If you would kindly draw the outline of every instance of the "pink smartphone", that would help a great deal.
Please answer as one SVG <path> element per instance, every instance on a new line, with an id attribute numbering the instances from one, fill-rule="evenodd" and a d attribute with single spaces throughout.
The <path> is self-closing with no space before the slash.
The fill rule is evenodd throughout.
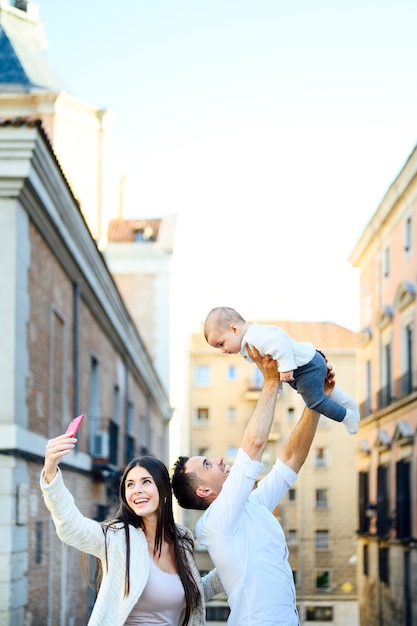
<path id="1" fill-rule="evenodd" d="M 70 434 L 71 432 L 74 438 L 76 434 L 79 427 L 85 416 L 82 414 L 72 420 L 67 429 L 65 434 Z"/>

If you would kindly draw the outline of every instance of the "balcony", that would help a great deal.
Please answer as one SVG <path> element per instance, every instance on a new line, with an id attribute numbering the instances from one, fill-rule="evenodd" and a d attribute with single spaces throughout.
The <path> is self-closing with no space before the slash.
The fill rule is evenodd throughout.
<path id="1" fill-rule="evenodd" d="M 112 419 L 107 417 L 95 418 L 90 418 L 90 427 L 89 452 L 92 458 L 93 464 L 93 469 L 98 470 L 106 468 L 114 471 L 118 467 L 119 461 L 119 425 L 112 421 Z"/>
<path id="2" fill-rule="evenodd" d="M 393 381 L 393 384 L 387 385 L 379 389 L 375 396 L 373 405 L 371 398 L 369 398 L 360 405 L 360 412 L 361 418 L 365 418 L 375 412 L 383 409 L 398 401 L 403 399 L 417 391 L 417 384 L 413 379 L 412 372 L 407 372 L 407 373 Z"/>
<path id="3" fill-rule="evenodd" d="M 116 472 L 133 458 L 139 454 L 143 455 L 148 453 L 148 449 L 145 447 L 138 448 L 136 440 L 133 436 L 126 434 L 122 435 L 120 426 L 114 422 L 111 418 L 105 417 L 90 418 L 90 428 L 89 451 L 92 461 L 93 471 L 98 474 L 105 476 Z"/>

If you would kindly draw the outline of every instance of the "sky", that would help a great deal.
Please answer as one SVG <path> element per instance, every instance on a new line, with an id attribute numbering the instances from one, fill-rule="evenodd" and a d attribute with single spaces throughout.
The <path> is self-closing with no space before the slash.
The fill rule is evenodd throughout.
<path id="1" fill-rule="evenodd" d="M 39 1 L 40 13 L 48 44 L 45 52 L 70 94 L 114 113 L 113 129 L 128 182 L 126 217 L 161 217 L 173 213 L 178 215 L 177 243 L 173 261 L 176 303 L 185 324 L 197 325 L 214 305 L 233 306 L 248 320 L 299 320 L 330 321 L 354 330 L 360 330 L 358 273 L 348 259 L 371 217 L 417 143 L 417 2 L 402 0 L 319 1 L 243 0 L 138 0 L 127 3 L 104 0 Z"/>

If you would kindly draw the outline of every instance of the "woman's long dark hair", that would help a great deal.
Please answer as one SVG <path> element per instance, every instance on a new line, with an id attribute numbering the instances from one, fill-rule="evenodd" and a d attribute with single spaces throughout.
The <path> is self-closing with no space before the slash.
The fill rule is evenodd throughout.
<path id="1" fill-rule="evenodd" d="M 143 518 L 135 514 L 126 501 L 125 486 L 127 474 L 135 467 L 142 467 L 147 470 L 154 480 L 159 493 L 158 515 L 155 540 L 154 553 L 160 556 L 163 540 L 173 543 L 174 549 L 174 556 L 179 576 L 185 592 L 186 608 L 182 626 L 187 624 L 193 611 L 198 604 L 199 592 L 197 585 L 190 571 L 186 556 L 186 551 L 193 552 L 193 541 L 179 531 L 174 521 L 172 506 L 172 494 L 169 474 L 165 465 L 159 459 L 149 456 L 132 459 L 125 469 L 121 478 L 119 491 L 120 503 L 114 519 L 103 523 L 103 531 L 106 536 L 109 527 L 114 527 L 114 523 L 121 522 L 125 533 L 126 541 L 125 597 L 130 591 L 130 560 L 131 556 L 130 547 L 129 525 L 144 530 Z M 106 563 L 107 561 L 107 546 L 106 548 Z M 101 565 L 99 561 L 99 571 Z"/>

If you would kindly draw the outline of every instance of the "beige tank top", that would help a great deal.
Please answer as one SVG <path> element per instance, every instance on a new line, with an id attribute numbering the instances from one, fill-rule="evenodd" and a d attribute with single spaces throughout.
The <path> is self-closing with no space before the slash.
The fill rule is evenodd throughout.
<path id="1" fill-rule="evenodd" d="M 168 626 L 178 626 L 181 613 L 186 606 L 184 589 L 182 583 L 178 574 L 174 574 L 166 573 L 159 568 L 150 557 L 150 565 L 148 581 L 138 601 L 134 607 L 125 623 L 125 626 L 147 625 Z"/>

